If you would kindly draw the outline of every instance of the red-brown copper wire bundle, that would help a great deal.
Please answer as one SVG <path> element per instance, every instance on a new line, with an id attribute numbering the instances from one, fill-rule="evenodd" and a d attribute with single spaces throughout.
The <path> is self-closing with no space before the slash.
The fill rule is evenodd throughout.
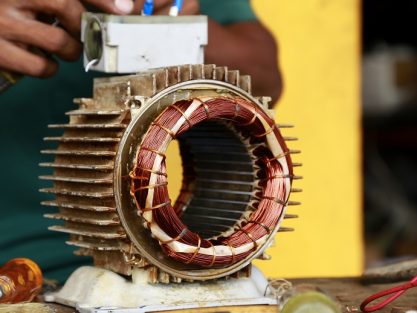
<path id="1" fill-rule="evenodd" d="M 150 126 L 138 150 L 134 168 L 131 172 L 131 193 L 134 198 L 139 213 L 144 219 L 149 229 L 169 256 L 180 262 L 208 267 L 216 267 L 234 264 L 244 259 L 264 244 L 283 216 L 283 210 L 287 204 L 292 176 L 292 168 L 289 152 L 273 120 L 254 103 L 240 98 L 217 97 L 216 98 L 182 100 L 165 109 Z M 257 202 L 253 206 L 253 212 L 243 221 L 236 223 L 233 234 L 212 239 L 204 239 L 187 228 L 180 219 L 179 205 L 172 206 L 168 195 L 165 156 L 165 151 L 172 140 L 196 125 L 207 120 L 232 122 L 234 127 L 241 132 L 249 135 L 251 141 L 265 143 L 257 152 L 258 162 L 263 178 L 261 182 L 262 192 L 256 195 Z M 178 198 L 179 203 L 187 196 L 185 191 Z M 279 148 L 272 152 L 271 146 Z"/>

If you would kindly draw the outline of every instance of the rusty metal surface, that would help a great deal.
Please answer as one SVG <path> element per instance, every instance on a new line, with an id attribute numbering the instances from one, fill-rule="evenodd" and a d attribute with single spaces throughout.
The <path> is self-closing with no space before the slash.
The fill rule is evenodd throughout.
<path id="1" fill-rule="evenodd" d="M 68 233 L 70 237 L 67 244 L 79 247 L 76 254 L 92 256 L 96 265 L 129 276 L 133 267 L 144 267 L 149 272 L 149 282 L 179 282 L 183 279 L 188 280 L 203 280 L 233 275 L 237 277 L 250 275 L 250 261 L 254 257 L 266 258 L 261 251 L 234 267 L 223 269 L 212 269 L 190 268 L 172 260 L 165 256 L 156 241 L 152 239 L 148 230 L 143 227 L 130 197 L 127 175 L 138 144 L 151 121 L 167 106 L 179 100 L 197 96 L 237 95 L 257 103 L 262 110 L 268 112 L 269 98 L 252 98 L 250 77 L 228 69 L 211 65 L 189 65 L 153 70 L 135 75 L 95 79 L 93 99 L 81 98 L 74 101 L 79 104 L 79 109 L 68 112 L 69 124 L 50 125 L 50 128 L 63 130 L 62 136 L 49 136 L 44 139 L 48 143 L 57 143 L 56 147 L 43 150 L 42 153 L 54 156 L 54 160 L 40 165 L 53 170 L 53 174 L 40 177 L 53 185 L 40 191 L 55 195 L 55 200 L 41 202 L 43 205 L 58 208 L 59 212 L 45 214 L 47 218 L 62 220 L 62 224 L 50 228 L 51 230 Z M 226 140 L 235 138 L 242 151 L 242 158 L 235 167 L 237 171 L 242 171 L 239 166 L 247 167 L 248 174 L 239 185 L 226 182 L 209 182 L 219 187 L 231 191 L 237 188 L 239 192 L 247 192 L 234 201 L 246 203 L 234 218 L 238 221 L 251 201 L 251 197 L 256 191 L 256 169 L 251 159 L 249 143 L 239 142 L 238 134 L 223 126 Z M 196 134 L 211 139 L 206 130 L 201 129 Z M 235 173 L 228 173 L 225 177 L 232 181 L 237 179 Z M 229 165 L 215 169 L 222 171 L 234 165 Z M 289 213 L 286 218 L 294 218 L 297 216 Z M 291 228 L 281 228 L 280 231 L 291 231 Z M 287 138 L 290 142 L 296 138 Z M 295 201 L 289 205 L 298 205 Z M 231 222 L 228 227 L 235 225 Z"/>

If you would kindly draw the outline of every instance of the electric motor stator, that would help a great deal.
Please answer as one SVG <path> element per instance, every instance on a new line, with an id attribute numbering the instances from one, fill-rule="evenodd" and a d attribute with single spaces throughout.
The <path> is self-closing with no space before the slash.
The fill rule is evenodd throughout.
<path id="1" fill-rule="evenodd" d="M 268 98 L 256 98 L 251 95 L 250 77 L 228 69 L 211 65 L 186 65 L 152 70 L 134 75 L 95 79 L 93 98 L 75 99 L 80 108 L 69 112 L 69 123 L 48 126 L 64 130 L 62 136 L 44 138 L 57 143 L 57 148 L 41 151 L 55 156 L 53 162 L 40 164 L 53 170 L 53 175 L 40 177 L 53 182 L 52 187 L 41 190 L 54 195 L 55 200 L 43 201 L 44 205 L 60 208 L 58 213 L 47 214 L 46 217 L 64 221 L 50 229 L 70 234 L 67 244 L 78 247 L 77 254 L 92 256 L 96 265 L 129 276 L 135 267 L 148 270 L 150 282 L 178 282 L 182 280 L 206 280 L 230 276 L 249 275 L 251 260 L 261 257 L 278 231 L 290 230 L 281 226 L 282 218 L 295 216 L 286 213 L 287 205 L 298 204 L 289 200 L 293 180 L 300 177 L 294 176 L 291 154 L 298 151 L 289 150 L 268 107 Z M 166 150 L 170 142 L 178 139 L 183 166 L 182 188 L 178 199 L 171 201 L 167 190 L 168 178 L 166 174 Z"/>

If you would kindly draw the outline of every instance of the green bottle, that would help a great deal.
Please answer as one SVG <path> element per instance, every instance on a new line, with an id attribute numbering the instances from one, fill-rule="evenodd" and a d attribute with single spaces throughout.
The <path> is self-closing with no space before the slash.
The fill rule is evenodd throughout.
<path id="1" fill-rule="evenodd" d="M 341 313 L 340 305 L 327 295 L 314 286 L 308 285 L 301 285 L 290 289 L 283 295 L 281 299 L 281 303 L 282 303 L 280 312 L 283 313 Z"/>

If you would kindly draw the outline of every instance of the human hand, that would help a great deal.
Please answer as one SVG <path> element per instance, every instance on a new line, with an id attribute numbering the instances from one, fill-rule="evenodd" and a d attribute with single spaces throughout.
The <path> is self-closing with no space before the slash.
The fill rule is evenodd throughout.
<path id="1" fill-rule="evenodd" d="M 48 77 L 54 74 L 58 67 L 57 62 L 47 55 L 56 56 L 64 60 L 73 61 L 79 58 L 81 51 L 80 34 L 81 16 L 85 9 L 84 5 L 91 5 L 106 13 L 119 14 L 130 14 L 133 8 L 133 2 L 128 0 L 13 0 L 0 0 L 0 70 L 6 70 L 35 77 Z M 56 27 L 49 22 L 43 22 L 55 18 L 59 20 L 60 27 Z M 32 51 L 39 50 L 47 53 L 42 55 Z"/>
<path id="2" fill-rule="evenodd" d="M 182 8 L 180 15 L 194 15 L 199 14 L 200 9 L 198 0 L 184 0 Z M 167 15 L 170 9 L 173 4 L 173 0 L 154 0 L 154 15 Z M 133 12 L 136 14 L 140 14 L 143 8 L 145 0 L 136 0 L 135 3 Z"/>

